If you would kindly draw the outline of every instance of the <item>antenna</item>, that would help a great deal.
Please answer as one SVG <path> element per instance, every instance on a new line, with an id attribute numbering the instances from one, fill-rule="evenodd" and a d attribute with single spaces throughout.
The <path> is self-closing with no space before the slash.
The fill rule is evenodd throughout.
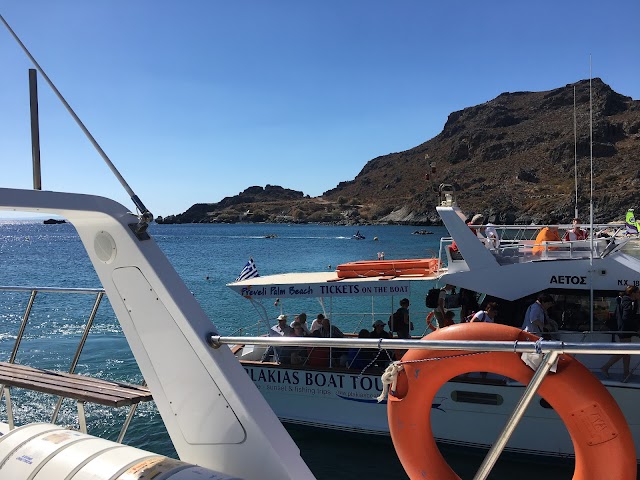
<path id="1" fill-rule="evenodd" d="M 593 218 L 594 214 L 593 209 L 593 112 L 592 89 L 592 58 L 590 53 L 589 61 L 590 61 L 589 89 L 590 103 L 590 266 L 593 267 L 594 232 L 593 223 Z M 590 280 L 590 327 L 593 332 L 594 326 L 594 299 L 593 282 Z M 590 268 L 591 276 L 594 268 Z"/>
<path id="2" fill-rule="evenodd" d="M 573 98 L 574 102 L 573 116 L 574 124 L 574 165 L 575 187 L 575 211 L 574 218 L 579 218 L 578 213 L 578 182 L 577 159 L 577 130 L 576 107 L 576 87 L 574 84 L 574 94 Z"/>

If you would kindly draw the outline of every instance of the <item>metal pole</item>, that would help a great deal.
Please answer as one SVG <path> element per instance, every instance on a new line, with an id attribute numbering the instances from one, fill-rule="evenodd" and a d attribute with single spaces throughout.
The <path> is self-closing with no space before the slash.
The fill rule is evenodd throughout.
<path id="1" fill-rule="evenodd" d="M 134 192 L 103 150 L 69 104 L 43 70 L 20 39 L 1 14 L 0 20 L 4 25 L 39 72 L 80 128 L 126 191 L 137 208 L 141 213 L 144 220 L 149 221 L 153 220 L 153 216 Z"/>
<path id="2" fill-rule="evenodd" d="M 590 56 L 590 76 L 589 83 L 590 105 L 590 185 L 590 252 L 590 279 L 590 330 L 594 331 L 594 293 L 592 276 L 593 278 L 593 261 L 594 239 L 594 217 L 593 194 L 594 187 L 593 182 L 593 112 L 592 89 L 592 71 L 591 54 Z"/>
<path id="3" fill-rule="evenodd" d="M 92 311 L 88 320 L 74 356 L 68 373 L 74 373 L 76 367 L 85 344 L 99 307 L 105 292 L 99 292 L 96 297 Z M 59 397 L 59 398 L 51 418 L 51 423 L 55 423 L 57 419 L 63 401 L 63 397 Z"/>
<path id="4" fill-rule="evenodd" d="M 21 325 L 14 344 L 12 352 L 10 356 L 9 363 L 14 363 L 26 326 L 27 325 L 31 310 L 37 294 L 37 290 L 32 290 L 23 318 Z M 4 385 L 0 385 L 0 402 L 4 394 Z"/>
<path id="5" fill-rule="evenodd" d="M 524 393 L 500 435 L 489 451 L 482 464 L 476 473 L 474 480 L 485 480 L 488 476 L 522 417 L 549 370 L 558 357 L 559 352 L 556 351 L 545 354 L 541 363 Z"/>
<path id="6" fill-rule="evenodd" d="M 42 190 L 41 177 L 40 152 L 39 123 L 38 104 L 37 81 L 37 71 L 34 69 L 29 69 L 29 82 L 30 102 L 31 124 L 32 155 L 33 171 L 33 186 L 34 190 Z"/>
<path id="7" fill-rule="evenodd" d="M 576 106 L 576 88 L 574 84 L 574 109 L 573 113 L 574 121 L 574 165 L 575 187 L 575 217 L 578 218 L 578 184 L 577 161 L 577 129 Z"/>

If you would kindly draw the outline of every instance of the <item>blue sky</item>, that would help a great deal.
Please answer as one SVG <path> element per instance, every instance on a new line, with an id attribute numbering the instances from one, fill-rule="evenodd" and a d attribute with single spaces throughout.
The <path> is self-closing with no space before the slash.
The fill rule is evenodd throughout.
<path id="1" fill-rule="evenodd" d="M 440 133 L 450 112 L 485 102 L 504 92 L 549 90 L 589 77 L 589 54 L 593 60 L 593 77 L 600 77 L 618 92 L 640 100 L 640 51 L 636 28 L 640 13 L 640 1 L 503 1 L 335 0 L 249 1 L 189 0 L 185 1 L 133 0 L 3 0 L 0 12 L 27 46 L 144 203 L 156 216 L 181 213 L 195 203 L 218 201 L 254 185 L 276 184 L 316 196 L 344 181 L 353 179 L 371 158 L 414 147 Z M 133 209 L 131 201 L 40 77 L 40 127 L 44 189 L 77 191 L 108 196 Z M 28 60 L 3 27 L 0 33 L 0 154 L 2 186 L 32 188 L 28 98 Z"/>

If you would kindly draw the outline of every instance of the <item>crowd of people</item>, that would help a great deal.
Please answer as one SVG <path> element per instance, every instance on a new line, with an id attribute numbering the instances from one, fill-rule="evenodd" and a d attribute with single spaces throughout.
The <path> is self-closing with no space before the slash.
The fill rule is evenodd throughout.
<path id="1" fill-rule="evenodd" d="M 282 314 L 277 317 L 277 322 L 269 331 L 270 336 L 310 337 L 325 338 L 344 338 L 344 333 L 336 326 L 323 313 L 319 313 L 309 328 L 307 321 L 307 314 L 303 312 L 295 316 L 293 321 L 288 325 L 288 315 Z M 299 365 L 328 366 L 329 360 L 327 353 L 329 349 L 322 347 L 307 348 L 307 347 L 289 346 L 285 347 L 269 347 L 262 360 L 272 359 L 283 364 Z M 371 349 L 348 349 L 332 348 L 331 364 L 344 367 L 361 369 L 371 364 L 382 368 L 388 364 L 388 357 L 385 352 Z M 393 334 L 385 330 L 385 322 L 376 319 L 372 326 L 372 330 L 363 329 L 358 333 L 358 338 L 392 338 Z M 403 299 L 400 303 L 404 317 L 408 321 L 408 299 Z M 397 335 L 405 335 L 404 327 L 401 333 Z M 409 326 L 405 330 L 409 332 Z"/>

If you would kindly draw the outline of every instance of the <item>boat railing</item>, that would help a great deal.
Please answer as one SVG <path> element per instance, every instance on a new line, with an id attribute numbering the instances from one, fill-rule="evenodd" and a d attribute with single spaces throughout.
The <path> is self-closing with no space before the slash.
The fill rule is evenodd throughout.
<path id="1" fill-rule="evenodd" d="M 351 348 L 393 349 L 456 350 L 471 352 L 509 352 L 538 355 L 538 366 L 533 376 L 498 437 L 485 457 L 474 478 L 479 480 L 487 478 L 534 397 L 538 389 L 561 354 L 609 354 L 640 354 L 640 344 L 626 343 L 581 343 L 550 340 L 528 341 L 489 341 L 467 340 L 430 340 L 426 339 L 414 340 L 386 339 L 356 339 L 346 338 L 340 339 L 303 337 L 259 337 L 248 340 L 252 343 L 264 345 Z M 208 339 L 211 348 L 217 348 L 226 344 L 236 344 L 239 340 L 246 341 L 246 337 L 222 337 L 218 335 L 211 335 Z"/>
<path id="2" fill-rule="evenodd" d="M 597 258 L 603 256 L 612 246 L 613 237 L 595 238 L 592 243 L 591 239 L 570 241 L 546 241 L 536 246 L 535 240 L 525 238 L 514 234 L 513 238 L 503 239 L 494 239 L 478 236 L 479 240 L 491 251 L 500 265 L 529 262 L 536 260 L 581 259 L 593 257 Z M 449 248 L 453 242 L 453 237 L 442 237 L 440 243 L 440 256 L 447 259 L 446 264 L 450 273 L 466 269 L 466 263 L 461 255 L 455 257 Z"/>
<path id="3" fill-rule="evenodd" d="M 0 362 L 3 364 L 9 378 L 13 375 L 18 375 L 22 377 L 16 385 L 22 387 L 21 383 L 36 385 L 28 377 L 29 373 L 40 378 L 54 372 L 47 370 L 39 370 L 25 373 L 21 372 L 17 374 L 7 367 L 16 365 L 16 361 L 38 294 L 70 294 L 96 296 L 86 322 L 67 371 L 67 378 L 73 378 L 80 358 L 99 309 L 105 294 L 104 288 L 31 287 L 19 286 L 0 286 L 0 293 L 7 292 L 25 293 L 29 296 L 11 352 L 6 362 Z M 11 386 L 7 380 L 3 380 L 4 384 L 0 383 L 0 401 L 5 398 L 6 409 L 9 424 L 12 429 L 14 425 L 13 409 L 10 390 Z M 139 399 L 135 399 L 131 406 L 120 431 L 117 442 L 121 443 L 125 436 L 129 425 L 136 411 Z M 58 419 L 64 398 L 80 398 L 86 395 L 73 395 L 66 396 L 60 395 L 53 409 L 50 422 L 55 424 Z M 79 429 L 86 434 L 86 418 L 83 400 L 77 399 L 77 410 Z M 47 392 L 62 388 L 62 391 L 69 386 L 59 387 L 47 386 L 33 389 Z M 140 391 L 144 397 L 147 390 L 143 384 Z M 105 384 L 94 387 L 98 390 L 108 388 Z M 91 398 L 90 394 L 87 398 Z"/>

